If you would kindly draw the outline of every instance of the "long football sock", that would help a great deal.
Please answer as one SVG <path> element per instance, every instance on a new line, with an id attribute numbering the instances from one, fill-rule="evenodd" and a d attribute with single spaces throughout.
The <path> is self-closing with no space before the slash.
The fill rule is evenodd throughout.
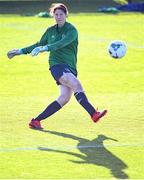
<path id="1" fill-rule="evenodd" d="M 91 117 L 94 113 L 95 112 L 96 112 L 95 108 L 90 104 L 84 92 L 78 92 L 74 94 L 77 100 L 81 105 L 90 115 Z"/>
<path id="2" fill-rule="evenodd" d="M 48 106 L 42 113 L 38 115 L 39 116 L 34 119 L 40 121 L 44 119 L 45 119 L 55 113 L 59 110 L 61 109 L 61 105 L 56 101 L 53 102 L 49 105 Z"/>

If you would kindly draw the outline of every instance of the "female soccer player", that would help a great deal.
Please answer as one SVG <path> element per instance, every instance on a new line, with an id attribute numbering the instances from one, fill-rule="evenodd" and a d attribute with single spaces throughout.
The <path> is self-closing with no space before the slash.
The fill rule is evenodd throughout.
<path id="1" fill-rule="evenodd" d="M 41 38 L 39 42 L 30 46 L 20 49 L 15 49 L 7 53 L 9 59 L 13 58 L 14 56 L 23 54 L 27 54 L 31 53 L 32 56 L 36 56 L 40 53 L 47 51 L 50 51 L 49 60 L 49 64 L 51 73 L 56 82 L 59 86 L 60 90 L 60 95 L 55 101 L 48 105 L 48 107 L 40 114 L 35 118 L 30 121 L 29 126 L 31 128 L 38 129 L 42 129 L 40 121 L 45 119 L 55 113 L 63 107 L 70 99 L 73 92 L 76 99 L 79 103 L 89 114 L 94 123 L 96 122 L 107 113 L 107 110 L 104 110 L 101 112 L 96 111 L 95 109 L 88 100 L 85 93 L 80 81 L 77 78 L 77 70 L 76 66 L 77 62 L 77 58 L 78 36 L 78 32 L 76 28 L 71 24 L 66 21 L 68 13 L 67 7 L 64 4 L 58 3 L 51 5 L 50 12 L 54 17 L 56 24 L 48 28 Z"/>

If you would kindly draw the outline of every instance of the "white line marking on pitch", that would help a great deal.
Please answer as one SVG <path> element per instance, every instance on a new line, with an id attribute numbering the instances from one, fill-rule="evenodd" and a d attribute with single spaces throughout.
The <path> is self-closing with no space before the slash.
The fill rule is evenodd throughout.
<path id="1" fill-rule="evenodd" d="M 49 147 L 44 146 L 36 147 L 24 147 L 8 148 L 0 148 L 0 152 L 8 152 L 23 151 L 27 151 L 42 150 L 66 150 L 81 149 L 96 148 L 101 148 L 114 147 L 118 148 L 116 147 L 121 147 L 128 148 L 126 147 L 133 148 L 131 147 L 136 148 L 144 148 L 144 144 L 108 144 L 106 145 L 91 145 L 85 146 L 79 145 L 74 147 L 74 146 L 48 146 Z"/>

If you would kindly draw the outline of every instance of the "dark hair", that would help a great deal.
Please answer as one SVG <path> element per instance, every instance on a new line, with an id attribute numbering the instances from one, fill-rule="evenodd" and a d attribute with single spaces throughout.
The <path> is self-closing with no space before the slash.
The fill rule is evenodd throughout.
<path id="1" fill-rule="evenodd" d="M 60 3 L 53 3 L 50 8 L 49 10 L 51 15 L 53 16 L 53 15 L 57 9 L 61 9 L 67 16 L 68 14 L 68 10 L 66 6 L 64 4 Z"/>

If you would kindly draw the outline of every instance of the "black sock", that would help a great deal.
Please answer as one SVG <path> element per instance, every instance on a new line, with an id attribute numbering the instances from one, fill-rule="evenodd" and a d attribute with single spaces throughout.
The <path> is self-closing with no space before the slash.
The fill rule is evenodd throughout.
<path id="1" fill-rule="evenodd" d="M 38 115 L 39 116 L 34 119 L 40 121 L 44 119 L 45 119 L 50 116 L 56 112 L 61 109 L 61 105 L 56 101 L 53 102 L 49 105 L 48 106 L 42 113 Z"/>
<path id="2" fill-rule="evenodd" d="M 91 117 L 93 115 L 96 110 L 95 109 L 89 102 L 84 92 L 78 92 L 74 94 L 77 100 L 83 107 L 90 115 Z"/>

